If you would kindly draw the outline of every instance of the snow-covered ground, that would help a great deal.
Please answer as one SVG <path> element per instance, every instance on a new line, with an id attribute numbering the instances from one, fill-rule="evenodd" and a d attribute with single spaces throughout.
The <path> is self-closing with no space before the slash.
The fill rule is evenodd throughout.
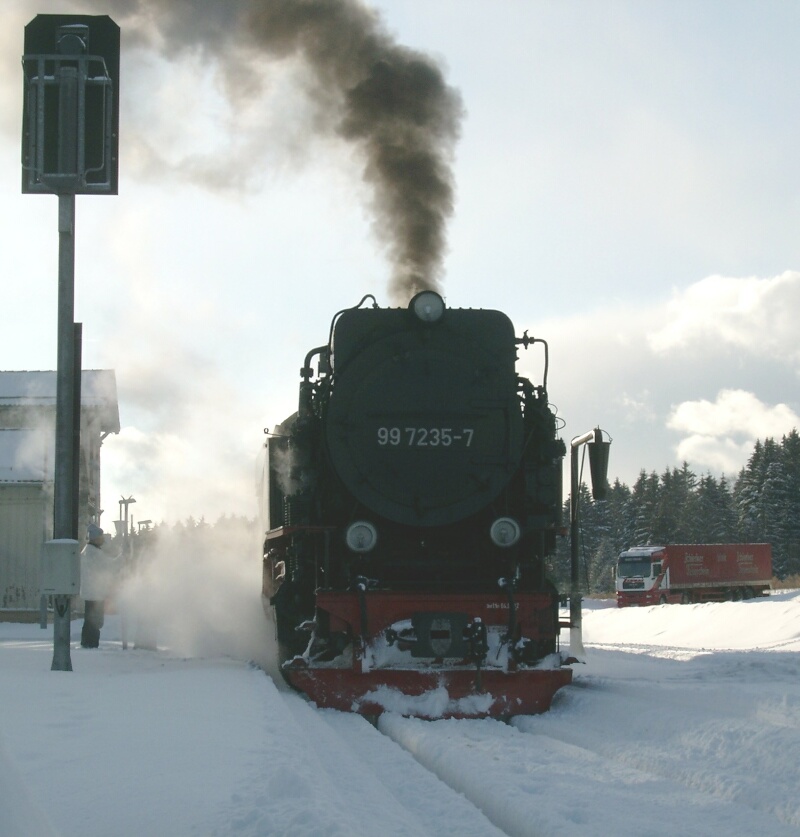
<path id="1" fill-rule="evenodd" d="M 317 710 L 247 662 L 262 625 L 256 600 L 240 610 L 241 623 L 252 621 L 249 646 L 223 640 L 209 627 L 206 647 L 159 636 L 159 651 L 122 647 L 120 617 L 109 617 L 98 652 L 72 647 L 73 672 L 51 672 L 52 632 L 34 625 L 0 624 L 0 836 L 58 835 L 81 837 L 216 835 L 533 835 L 798 835 L 800 827 L 800 591 L 747 602 L 618 610 L 609 602 L 587 602 L 583 617 L 587 662 L 576 667 L 574 684 L 559 693 L 549 714 L 517 718 L 508 725 L 493 720 L 427 722 L 385 714 L 376 729 L 358 716 Z M 81 622 L 74 621 L 71 634 L 77 641 Z"/>

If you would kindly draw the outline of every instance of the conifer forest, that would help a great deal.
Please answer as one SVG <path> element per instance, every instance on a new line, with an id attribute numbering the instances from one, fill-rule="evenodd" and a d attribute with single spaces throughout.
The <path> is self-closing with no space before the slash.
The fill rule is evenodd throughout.
<path id="1" fill-rule="evenodd" d="M 749 460 L 732 483 L 724 476 L 717 478 L 710 474 L 698 476 L 686 462 L 681 468 L 666 469 L 662 474 L 641 472 L 632 488 L 616 479 L 610 486 L 605 500 L 594 501 L 588 488 L 582 481 L 579 500 L 580 539 L 579 552 L 583 587 L 589 594 L 613 590 L 613 570 L 619 552 L 632 546 L 677 543 L 723 543 L 766 542 L 772 545 L 774 575 L 780 580 L 800 575 L 800 434 L 794 429 L 779 441 L 769 438 L 756 442 Z M 560 589 L 569 589 L 570 571 L 570 546 L 568 536 L 559 540 L 552 571 Z M 569 520 L 569 502 L 564 507 L 565 526 Z"/>

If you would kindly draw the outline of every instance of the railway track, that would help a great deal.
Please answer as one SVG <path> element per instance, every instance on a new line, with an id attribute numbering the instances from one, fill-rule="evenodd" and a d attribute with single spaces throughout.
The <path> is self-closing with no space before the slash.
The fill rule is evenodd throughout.
<path id="1" fill-rule="evenodd" d="M 455 835 L 507 835 L 517 837 L 620 835 L 709 835 L 720 832 L 732 837 L 761 833 L 773 837 L 796 834 L 800 821 L 800 809 L 781 775 L 768 776 L 769 791 L 765 792 L 764 776 L 752 768 L 769 772 L 769 764 L 753 763 L 748 746 L 754 735 L 784 748 L 788 738 L 800 746 L 800 707 L 791 702 L 766 702 L 744 684 L 730 693 L 724 711 L 720 711 L 720 673 L 706 681 L 700 662 L 687 668 L 668 658 L 648 661 L 661 669 L 654 683 L 636 676 L 642 664 L 619 652 L 605 652 L 619 677 L 584 676 L 557 697 L 553 712 L 519 718 L 506 725 L 494 720 L 452 720 L 431 722 L 384 713 L 374 727 L 359 716 L 315 709 L 296 694 L 283 695 L 288 709 L 307 735 L 317 740 L 325 753 L 338 753 L 319 762 L 327 780 L 342 789 L 343 810 L 358 811 L 352 834 Z M 669 702 L 663 725 L 652 725 L 652 706 L 659 701 Z M 674 729 L 676 716 L 688 718 L 684 731 Z M 731 679 L 735 677 L 735 661 L 727 661 Z M 676 667 L 675 679 L 670 681 L 669 667 Z M 364 799 L 371 806 L 364 815 Z M 773 655 L 766 659 L 780 665 Z"/>
<path id="2" fill-rule="evenodd" d="M 493 825 L 477 805 L 431 772 L 407 751 L 377 729 L 361 716 L 329 710 L 318 710 L 297 694 L 283 694 L 288 711 L 303 733 L 304 741 L 313 741 L 321 756 L 317 762 L 320 772 L 314 779 L 331 786 L 342 803 L 342 834 L 411 837 L 450 835 L 461 837 L 501 837 L 505 833 Z M 335 761 L 322 755 L 336 752 Z"/>

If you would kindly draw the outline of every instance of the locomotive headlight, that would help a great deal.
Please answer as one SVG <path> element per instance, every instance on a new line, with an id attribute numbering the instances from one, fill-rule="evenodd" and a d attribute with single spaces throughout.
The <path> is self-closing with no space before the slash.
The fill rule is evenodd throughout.
<path id="1" fill-rule="evenodd" d="M 365 553 L 371 551 L 377 543 L 377 532 L 375 527 L 372 523 L 365 521 L 358 521 L 349 525 L 345 534 L 345 540 L 348 548 L 357 553 Z"/>
<path id="2" fill-rule="evenodd" d="M 445 304 L 443 299 L 438 293 L 431 291 L 422 291 L 414 296 L 410 302 L 409 306 L 417 318 L 425 323 L 434 323 L 441 319 L 445 309 Z"/>
<path id="3" fill-rule="evenodd" d="M 493 543 L 500 547 L 511 547 L 519 541 L 521 532 L 519 524 L 513 519 L 508 517 L 501 517 L 494 521 L 490 528 L 490 536 Z"/>

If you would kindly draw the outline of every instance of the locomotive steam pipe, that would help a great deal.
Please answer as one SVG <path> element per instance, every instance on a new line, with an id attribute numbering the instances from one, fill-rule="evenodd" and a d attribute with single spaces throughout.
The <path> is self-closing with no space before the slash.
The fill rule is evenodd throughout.
<path id="1" fill-rule="evenodd" d="M 311 413 L 311 406 L 313 385 L 311 383 L 311 379 L 313 372 L 311 365 L 312 358 L 316 355 L 323 356 L 328 350 L 327 344 L 311 350 L 306 356 L 303 367 L 300 371 L 302 380 L 300 385 L 299 404 L 299 415 L 303 418 Z"/>
<path id="2" fill-rule="evenodd" d="M 547 383 L 549 367 L 549 346 L 546 340 L 540 338 L 528 337 L 528 330 L 524 330 L 523 337 L 515 340 L 515 345 L 521 345 L 527 350 L 528 346 L 537 343 L 541 343 L 544 348 L 544 356 L 545 358 L 542 382 L 542 389 L 547 390 Z"/>

